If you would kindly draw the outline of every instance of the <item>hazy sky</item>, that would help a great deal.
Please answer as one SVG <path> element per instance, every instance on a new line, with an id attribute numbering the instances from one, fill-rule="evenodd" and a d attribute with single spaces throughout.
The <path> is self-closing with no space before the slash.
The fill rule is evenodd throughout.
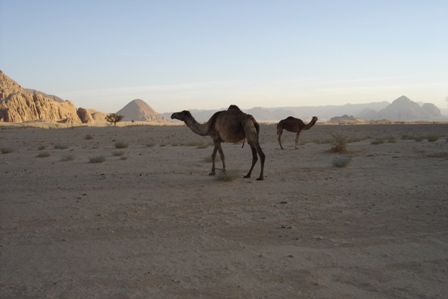
<path id="1" fill-rule="evenodd" d="M 26 88 L 32 88 L 73 101 L 76 107 L 94 108 L 104 112 L 116 112 L 133 99 L 141 98 L 159 113 L 188 109 L 219 109 L 235 103 L 244 109 L 255 107 L 308 106 L 385 101 L 391 102 L 403 94 L 415 101 L 430 102 L 447 109 L 448 85 L 448 0 L 355 0 L 351 1 L 337 0 L 270 0 L 203 0 L 116 1 L 0 0 L 0 70 Z"/>

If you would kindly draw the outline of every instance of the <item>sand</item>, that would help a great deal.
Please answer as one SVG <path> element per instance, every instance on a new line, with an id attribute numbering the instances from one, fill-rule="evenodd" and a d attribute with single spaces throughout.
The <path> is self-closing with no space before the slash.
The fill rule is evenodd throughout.
<path id="1" fill-rule="evenodd" d="M 54 129 L 45 129 L 26 126 L 0 126 L 0 148 L 13 151 L 0 155 L 0 254 L 0 298 L 448 298 L 448 124 L 347 125 L 341 126 L 318 125 L 302 133 L 301 139 L 307 142 L 294 151 L 294 134 L 284 132 L 282 151 L 277 143 L 275 125 L 262 124 L 260 140 L 266 156 L 265 181 L 257 181 L 260 169 L 258 162 L 250 179 L 241 177 L 249 170 L 251 158 L 250 148 L 241 144 L 223 144 L 228 171 L 239 173 L 235 180 L 225 181 L 209 176 L 211 162 L 206 160 L 212 153 L 211 138 L 196 135 L 184 126 L 79 127 Z M 329 130 L 341 132 L 353 141 L 347 145 L 348 154 L 330 153 Z M 403 135 L 420 136 L 444 136 L 433 142 L 401 139 Z M 351 157 L 350 165 L 340 168 L 332 166 L 332 160 L 340 157 Z M 396 142 L 372 144 L 374 139 L 393 136 Z M 104 163 L 90 163 L 90 158 L 105 157 Z M 128 148 L 116 149 L 115 142 L 127 143 Z"/>

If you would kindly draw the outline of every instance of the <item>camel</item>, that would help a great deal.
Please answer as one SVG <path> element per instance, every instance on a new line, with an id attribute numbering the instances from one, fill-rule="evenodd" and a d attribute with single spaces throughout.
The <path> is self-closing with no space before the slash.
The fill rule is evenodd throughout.
<path id="1" fill-rule="evenodd" d="M 246 114 L 240 110 L 237 106 L 231 105 L 227 110 L 219 111 L 214 114 L 206 123 L 202 124 L 198 123 L 193 117 L 190 112 L 186 110 L 171 114 L 171 119 L 177 119 L 183 121 L 195 133 L 201 136 L 205 136 L 209 135 L 212 139 L 214 143 L 214 149 L 212 155 L 212 169 L 209 175 L 215 175 L 215 161 L 216 153 L 219 151 L 223 166 L 222 172 L 225 172 L 225 160 L 223 151 L 221 145 L 222 142 L 228 142 L 235 143 L 246 139 L 252 150 L 252 164 L 250 169 L 245 178 L 250 178 L 254 166 L 258 160 L 257 153 L 260 158 L 261 166 L 260 176 L 256 180 L 264 180 L 264 166 L 265 156 L 259 144 L 259 125 L 252 115 Z"/>
<path id="2" fill-rule="evenodd" d="M 297 151 L 298 147 L 299 136 L 302 130 L 308 130 L 312 127 L 314 126 L 318 119 L 318 117 L 314 116 L 313 116 L 311 121 L 307 124 L 303 124 L 305 123 L 300 119 L 290 116 L 285 119 L 281 120 L 277 125 L 277 129 L 278 141 L 282 150 L 285 149 L 282 147 L 281 140 L 281 136 L 284 130 L 291 132 L 297 133 L 295 141 L 295 148 Z"/>

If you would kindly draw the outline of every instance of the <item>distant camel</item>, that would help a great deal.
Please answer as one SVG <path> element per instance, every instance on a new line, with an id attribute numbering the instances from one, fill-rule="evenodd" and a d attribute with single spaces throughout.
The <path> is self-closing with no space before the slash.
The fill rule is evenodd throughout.
<path id="1" fill-rule="evenodd" d="M 312 127 L 314 126 L 318 119 L 318 117 L 314 116 L 313 117 L 311 121 L 307 124 L 303 124 L 305 123 L 300 119 L 291 116 L 281 121 L 277 124 L 277 129 L 278 141 L 282 150 L 283 148 L 281 142 L 281 136 L 284 130 L 291 132 L 297 133 L 295 141 L 295 149 L 298 149 L 298 144 L 299 136 L 302 130 L 308 130 Z"/>
<path id="2" fill-rule="evenodd" d="M 259 125 L 252 115 L 245 114 L 236 105 L 231 105 L 227 110 L 216 112 L 206 123 L 202 124 L 198 123 L 193 117 L 189 111 L 183 111 L 171 114 L 171 119 L 177 119 L 183 121 L 195 133 L 201 136 L 205 136 L 209 135 L 213 140 L 214 144 L 214 149 L 212 155 L 212 169 L 210 175 L 215 175 L 215 159 L 217 151 L 219 151 L 223 166 L 223 170 L 225 173 L 225 163 L 224 154 L 221 146 L 221 142 L 228 142 L 235 143 L 246 139 L 251 148 L 253 157 L 251 167 L 245 178 L 250 178 L 252 170 L 258 159 L 257 152 L 261 162 L 261 171 L 258 180 L 264 180 L 264 166 L 265 156 L 259 144 Z"/>

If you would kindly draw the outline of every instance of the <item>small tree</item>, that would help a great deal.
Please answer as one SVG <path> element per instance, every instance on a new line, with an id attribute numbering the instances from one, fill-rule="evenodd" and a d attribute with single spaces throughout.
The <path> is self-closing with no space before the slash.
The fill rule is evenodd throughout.
<path id="1" fill-rule="evenodd" d="M 115 127 L 116 125 L 116 123 L 122 120 L 124 116 L 123 115 L 119 115 L 115 113 L 110 113 L 112 114 L 108 114 L 105 119 L 106 119 L 106 121 L 112 124 L 114 124 Z"/>

